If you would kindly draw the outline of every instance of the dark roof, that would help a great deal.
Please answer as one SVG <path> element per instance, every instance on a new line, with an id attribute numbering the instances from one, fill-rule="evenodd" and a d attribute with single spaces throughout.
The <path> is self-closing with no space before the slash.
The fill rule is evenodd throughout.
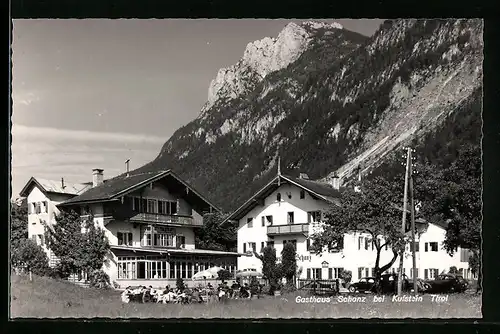
<path id="1" fill-rule="evenodd" d="M 317 194 L 324 196 L 328 198 L 338 198 L 340 195 L 340 191 L 334 188 L 330 185 L 326 183 L 305 179 L 300 178 L 296 178 L 284 175 L 284 177 Z"/>
<path id="2" fill-rule="evenodd" d="M 83 204 L 93 202 L 97 202 L 117 200 L 121 197 L 142 187 L 152 182 L 168 177 L 176 184 L 172 185 L 177 188 L 189 188 L 189 192 L 186 195 L 190 202 L 194 203 L 198 208 L 211 207 L 218 211 L 221 209 L 218 208 L 200 194 L 192 187 L 182 180 L 174 173 L 169 169 L 164 171 L 160 171 L 137 173 L 123 174 L 111 179 L 96 187 L 91 188 L 79 196 L 70 199 L 60 204 L 60 206 Z"/>
<path id="3" fill-rule="evenodd" d="M 340 191 L 325 183 L 293 177 L 285 175 L 278 175 L 274 178 L 235 211 L 222 222 L 222 224 L 230 220 L 236 220 L 241 218 L 256 206 L 258 205 L 258 199 L 266 198 L 280 186 L 277 184 L 293 184 L 315 196 L 328 202 L 333 203 L 335 199 L 340 197 Z"/>

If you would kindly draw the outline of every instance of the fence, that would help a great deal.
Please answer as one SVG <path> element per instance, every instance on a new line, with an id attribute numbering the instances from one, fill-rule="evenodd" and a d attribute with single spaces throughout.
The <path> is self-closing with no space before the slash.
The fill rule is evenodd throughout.
<path id="1" fill-rule="evenodd" d="M 331 280 L 325 280 L 303 279 L 298 279 L 298 289 L 300 290 L 307 291 L 314 294 L 323 295 L 331 295 L 339 293 L 340 283 L 339 279 Z"/>

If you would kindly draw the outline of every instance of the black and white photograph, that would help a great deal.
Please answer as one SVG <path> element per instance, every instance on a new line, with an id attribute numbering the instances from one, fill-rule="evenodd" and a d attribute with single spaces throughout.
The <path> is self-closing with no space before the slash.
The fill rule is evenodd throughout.
<path id="1" fill-rule="evenodd" d="M 333 319 L 482 318 L 482 187 L 483 19 L 409 19 L 279 19 L 13 19 L 12 24 L 10 250 L 10 318 L 70 318 Z"/>

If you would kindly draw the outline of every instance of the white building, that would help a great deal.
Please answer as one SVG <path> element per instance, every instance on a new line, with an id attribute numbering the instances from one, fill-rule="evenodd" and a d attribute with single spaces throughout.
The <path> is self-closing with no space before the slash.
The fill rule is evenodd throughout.
<path id="1" fill-rule="evenodd" d="M 196 249 L 195 244 L 195 229 L 203 226 L 203 214 L 220 210 L 170 170 L 121 175 L 103 182 L 103 170 L 94 168 L 92 187 L 83 193 L 60 204 L 59 209 L 72 209 L 80 213 L 82 217 L 91 215 L 96 225 L 104 229 L 111 247 L 103 268 L 110 278 L 111 282 L 115 282 L 121 287 L 141 285 L 158 287 L 175 286 L 177 278 L 182 278 L 187 285 L 199 284 L 191 280 L 192 276 L 199 271 L 215 266 L 223 267 L 233 273 L 236 271 L 236 258 L 241 253 Z"/>
<path id="2" fill-rule="evenodd" d="M 26 198 L 28 207 L 28 236 L 32 239 L 39 245 L 43 247 L 49 258 L 49 265 L 53 266 L 57 263 L 57 259 L 51 251 L 46 246 L 44 238 L 45 226 L 41 223 L 55 224 L 55 217 L 59 212 L 57 205 L 86 191 L 92 186 L 91 182 L 83 184 L 73 183 L 68 183 L 61 179 L 61 181 L 47 180 L 45 179 L 32 177 L 21 191 L 20 196 Z"/>
<path id="3" fill-rule="evenodd" d="M 337 187 L 328 184 L 309 180 L 304 173 L 298 178 L 279 174 L 259 191 L 228 217 L 225 221 L 233 221 L 238 223 L 237 241 L 239 253 L 260 252 L 267 245 L 275 246 L 279 260 L 284 243 L 293 242 L 296 246 L 299 273 L 298 278 L 337 279 L 340 269 L 352 271 L 352 280 L 356 281 L 363 277 L 373 276 L 376 254 L 368 234 L 352 233 L 344 235 L 343 249 L 338 252 L 325 252 L 320 255 L 315 255 L 309 251 L 310 242 L 309 238 L 320 225 L 323 219 L 323 214 L 337 203 L 340 193 Z M 443 248 L 445 233 L 444 227 L 425 223 L 425 231 L 419 237 L 417 259 L 417 278 L 432 278 L 438 273 L 447 272 L 452 265 L 463 272 L 464 277 L 470 278 L 471 274 L 468 265 L 468 252 L 459 249 L 454 256 L 449 256 Z M 262 262 L 254 256 L 238 257 L 238 270 L 262 270 Z M 404 272 L 412 278 L 412 258 L 408 247 L 404 261 Z M 381 253 L 380 266 L 387 264 L 393 256 L 391 249 L 384 248 Z M 399 257 L 388 271 L 397 272 Z M 338 186 L 338 179 L 331 183 Z"/>

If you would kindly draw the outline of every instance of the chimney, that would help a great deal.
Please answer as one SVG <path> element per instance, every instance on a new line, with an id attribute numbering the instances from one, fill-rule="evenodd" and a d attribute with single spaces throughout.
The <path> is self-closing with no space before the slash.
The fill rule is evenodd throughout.
<path id="1" fill-rule="evenodd" d="M 307 174 L 305 173 L 300 173 L 299 176 L 300 179 L 308 180 L 309 178 Z"/>
<path id="2" fill-rule="evenodd" d="M 64 179 L 65 178 L 61 178 L 61 188 L 64 189 L 65 188 Z"/>
<path id="3" fill-rule="evenodd" d="M 331 178 L 331 184 L 333 188 L 338 190 L 340 187 L 340 178 L 336 171 L 333 176 Z"/>
<path id="4" fill-rule="evenodd" d="M 92 185 L 94 187 L 96 187 L 102 184 L 103 182 L 103 169 L 93 169 L 92 172 L 93 170 L 92 176 L 93 174 Z"/>
<path id="5" fill-rule="evenodd" d="M 126 167 L 126 176 L 129 177 L 129 165 L 130 159 L 128 159 L 125 161 Z"/>

